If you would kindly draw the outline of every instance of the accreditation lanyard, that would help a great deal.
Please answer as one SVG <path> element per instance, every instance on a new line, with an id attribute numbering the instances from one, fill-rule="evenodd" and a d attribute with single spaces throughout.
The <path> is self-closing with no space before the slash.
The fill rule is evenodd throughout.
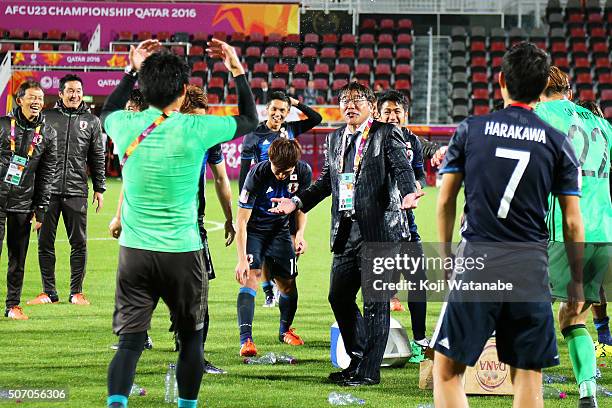
<path id="1" fill-rule="evenodd" d="M 127 160 L 142 141 L 155 129 L 169 117 L 169 115 L 162 113 L 159 117 L 140 134 L 128 147 L 125 152 L 121 162 L 121 166 L 124 166 Z"/>
<path id="2" fill-rule="evenodd" d="M 40 138 L 40 133 L 41 125 L 38 125 L 35 129 L 33 138 L 31 143 L 28 149 L 27 156 L 27 160 L 29 161 L 33 154 L 36 144 Z M 16 124 L 16 119 L 11 117 L 10 140 L 10 146 L 12 154 L 15 155 L 16 149 L 16 138 L 15 134 Z"/>
<path id="3" fill-rule="evenodd" d="M 368 138 L 369 134 L 372 124 L 371 118 L 368 123 L 361 136 L 361 140 L 356 152 L 354 160 L 353 173 L 356 175 L 360 167 L 363 156 L 363 151 Z M 344 165 L 344 159 L 346 148 L 347 143 L 346 142 L 347 134 L 344 132 L 342 140 L 342 149 L 340 158 L 340 162 L 338 170 L 339 173 L 343 173 Z"/>

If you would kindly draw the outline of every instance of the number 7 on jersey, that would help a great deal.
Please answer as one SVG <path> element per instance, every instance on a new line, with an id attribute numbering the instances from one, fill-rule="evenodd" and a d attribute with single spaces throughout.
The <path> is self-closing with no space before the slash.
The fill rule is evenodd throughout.
<path id="1" fill-rule="evenodd" d="M 500 202 L 500 206 L 496 217 L 504 219 L 507 217 L 510 208 L 510 204 L 513 198 L 519 183 L 528 165 L 530 158 L 530 152 L 526 151 L 502 148 L 496 148 L 495 156 L 501 158 L 517 160 L 518 162 L 510 178 Z"/>

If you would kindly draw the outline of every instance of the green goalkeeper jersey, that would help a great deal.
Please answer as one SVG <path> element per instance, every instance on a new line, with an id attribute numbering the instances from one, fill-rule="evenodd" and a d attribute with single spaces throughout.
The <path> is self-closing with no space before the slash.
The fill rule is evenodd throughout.
<path id="1" fill-rule="evenodd" d="M 545 121 L 565 134 L 570 138 L 580 163 L 582 175 L 582 193 L 580 204 L 585 230 L 585 242 L 612 242 L 612 208 L 610 192 L 610 159 L 612 144 L 612 126 L 604 119 L 592 113 L 588 110 L 567 100 L 557 100 L 548 102 L 538 103 L 535 109 L 536 114 Z M 562 216 L 558 201 L 555 197 L 550 197 L 550 211 L 547 218 L 547 222 L 550 233 L 550 241 L 563 241 Z"/>

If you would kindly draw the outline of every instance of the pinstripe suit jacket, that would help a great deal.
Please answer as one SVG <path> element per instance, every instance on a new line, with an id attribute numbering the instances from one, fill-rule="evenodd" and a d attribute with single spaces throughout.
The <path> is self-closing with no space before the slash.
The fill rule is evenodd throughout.
<path id="1" fill-rule="evenodd" d="M 357 175 L 354 194 L 355 218 L 359 225 L 362 238 L 366 242 L 397 242 L 409 238 L 410 234 L 407 225 L 405 211 L 400 210 L 398 198 L 415 191 L 416 187 L 414 174 L 406 150 L 401 131 L 392 125 L 374 121 L 365 146 L 360 170 Z M 307 189 L 298 195 L 303 205 L 302 211 L 306 212 L 315 206 L 327 196 L 332 195 L 330 246 L 334 250 L 342 215 L 339 209 L 339 191 L 341 142 L 346 125 L 327 135 L 327 147 L 324 166 L 318 179 Z"/>

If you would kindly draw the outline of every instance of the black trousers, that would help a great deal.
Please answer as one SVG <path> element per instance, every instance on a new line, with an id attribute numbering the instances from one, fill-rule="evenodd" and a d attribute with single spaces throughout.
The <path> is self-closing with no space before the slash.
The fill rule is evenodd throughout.
<path id="1" fill-rule="evenodd" d="M 38 234 L 38 254 L 43 286 L 43 291 L 49 295 L 57 295 L 55 279 L 55 266 L 56 262 L 55 249 L 55 242 L 60 213 L 62 216 L 71 248 L 70 261 L 71 273 L 70 294 L 81 293 L 86 269 L 87 247 L 87 197 L 63 197 L 56 195 L 51 195 L 50 204 L 45 216 L 43 224 Z"/>
<path id="2" fill-rule="evenodd" d="M 32 226 L 31 222 L 32 214 L 28 213 L 17 213 L 0 211 L 0 252 L 2 245 L 2 240 L 4 237 L 6 228 L 6 236 L 8 255 L 7 288 L 6 307 L 7 309 L 20 304 L 21 293 L 23 285 L 25 264 L 29 243 L 30 233 Z"/>
<path id="3" fill-rule="evenodd" d="M 363 316 L 356 302 L 356 296 L 362 284 L 361 263 L 361 257 L 362 238 L 356 221 L 343 220 L 344 225 L 340 227 L 350 229 L 346 243 L 342 252 L 334 253 L 331 273 L 328 299 L 337 322 L 342 336 L 345 348 L 351 359 L 362 359 L 358 369 L 358 374 L 376 380 L 380 380 L 380 367 L 388 339 L 390 322 L 390 306 L 388 301 L 370 301 L 364 298 Z"/>

